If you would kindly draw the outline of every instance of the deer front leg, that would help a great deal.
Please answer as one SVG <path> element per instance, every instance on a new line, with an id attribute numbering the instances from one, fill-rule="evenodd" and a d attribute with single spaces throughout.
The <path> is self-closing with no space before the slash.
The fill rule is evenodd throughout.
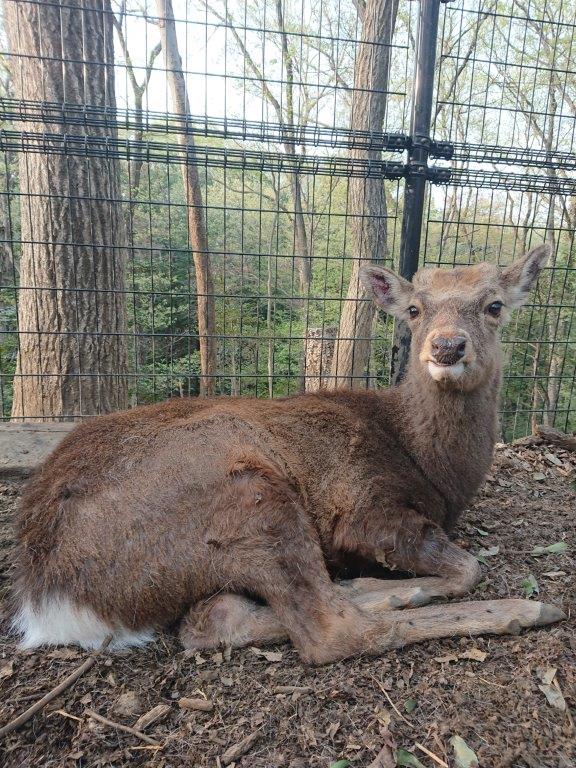
<path id="1" fill-rule="evenodd" d="M 335 532 L 334 547 L 343 552 L 354 552 L 390 568 L 413 573 L 423 578 L 393 580 L 357 579 L 342 585 L 364 605 L 372 607 L 412 607 L 424 605 L 438 597 L 457 597 L 469 593 L 481 579 L 481 570 L 477 559 L 450 541 L 442 529 L 413 510 L 405 508 L 388 512 L 364 512 L 361 516 L 341 522 Z"/>

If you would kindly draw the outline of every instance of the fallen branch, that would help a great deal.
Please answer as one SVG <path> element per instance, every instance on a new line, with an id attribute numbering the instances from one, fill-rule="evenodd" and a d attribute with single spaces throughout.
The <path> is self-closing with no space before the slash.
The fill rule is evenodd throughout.
<path id="1" fill-rule="evenodd" d="M 567 434 L 551 427 L 541 425 L 536 427 L 536 434 L 545 442 L 555 445 L 568 451 L 576 452 L 576 435 Z"/>
<path id="2" fill-rule="evenodd" d="M 73 672 L 38 701 L 9 723 L 0 729 L 0 738 L 5 736 L 21 727 L 37 713 L 43 709 L 48 703 L 56 698 L 63 692 L 75 683 L 83 674 L 94 666 L 100 654 L 110 643 L 112 639 L 112 635 L 108 635 L 105 639 L 100 648 L 95 651 Z"/>
<path id="3" fill-rule="evenodd" d="M 85 714 L 97 721 L 103 724 L 116 729 L 135 736 L 141 740 L 152 746 L 158 747 L 161 746 L 158 741 L 148 736 L 142 732 L 134 728 L 113 721 L 101 715 L 90 709 L 85 709 Z"/>
<path id="4" fill-rule="evenodd" d="M 572 434 L 568 434 L 554 428 L 542 425 L 537 425 L 534 434 L 512 441 L 512 446 L 522 447 L 539 446 L 546 443 L 551 444 L 568 451 L 576 452 L 576 435 Z"/>

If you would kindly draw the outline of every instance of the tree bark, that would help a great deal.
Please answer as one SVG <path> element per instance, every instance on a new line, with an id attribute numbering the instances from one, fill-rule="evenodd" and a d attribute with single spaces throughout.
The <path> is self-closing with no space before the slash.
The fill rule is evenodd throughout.
<path id="1" fill-rule="evenodd" d="M 364 262 L 383 260 L 386 254 L 387 243 L 386 204 L 383 179 L 358 179 L 349 180 L 348 202 L 354 259 L 346 299 L 343 303 L 338 334 L 332 361 L 332 376 L 328 386 L 333 388 L 344 385 L 358 388 L 365 386 L 364 376 L 369 359 L 374 311 L 359 280 L 359 269 Z M 386 107 L 386 91 L 388 87 L 391 43 L 396 21 L 398 0 L 367 0 L 363 10 L 362 42 L 359 46 L 355 67 L 351 122 L 351 130 L 379 132 L 383 130 Z M 381 153 L 377 150 L 364 150 L 352 149 L 351 158 L 381 160 Z"/>
<path id="2" fill-rule="evenodd" d="M 196 278 L 201 375 L 200 380 L 200 395 L 214 395 L 217 360 L 217 345 L 213 281 L 202 195 L 197 165 L 188 163 L 182 166 L 182 174 L 188 209 L 188 226 L 190 243 L 192 247 Z M 189 102 L 176 33 L 176 27 L 171 0 L 156 0 L 158 13 L 162 47 L 166 68 L 166 75 L 172 98 L 174 112 L 185 119 L 190 113 Z M 193 155 L 195 147 L 192 134 L 179 134 L 178 141 Z"/>
<path id="3" fill-rule="evenodd" d="M 304 357 L 305 361 L 305 391 L 312 392 L 324 387 L 329 383 L 330 363 L 333 355 L 334 341 L 338 329 L 334 327 L 307 328 L 305 339 Z"/>
<path id="4" fill-rule="evenodd" d="M 66 420 L 127 407 L 127 387 L 126 316 L 124 290 L 124 239 L 119 190 L 118 162 L 113 159 L 70 157 L 33 152 L 19 155 L 22 245 L 18 310 L 19 352 L 15 377 L 12 416 L 15 420 L 43 421 L 58 418 Z M 115 108 L 113 30 L 109 0 L 87 0 L 80 5 L 70 5 L 61 0 L 49 3 L 21 3 L 5 0 L 5 23 L 13 55 L 10 62 L 14 90 L 19 99 Z M 38 132 L 85 133 L 88 129 L 81 127 L 25 123 L 22 130 Z M 112 129 L 92 129 L 93 135 L 114 136 Z"/>

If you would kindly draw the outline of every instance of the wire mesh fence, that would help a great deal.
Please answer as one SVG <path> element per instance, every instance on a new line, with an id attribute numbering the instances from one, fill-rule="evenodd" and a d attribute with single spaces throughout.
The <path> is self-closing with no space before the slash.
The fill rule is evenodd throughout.
<path id="1" fill-rule="evenodd" d="M 200 393 L 279 396 L 334 383 L 375 388 L 389 384 L 393 324 L 382 317 L 377 323 L 358 282 L 358 263 L 367 259 L 398 265 L 410 131 L 420 3 L 403 0 L 299 0 L 172 0 L 110 2 L 106 0 L 4 0 L 1 83 L 0 404 L 3 419 L 79 418 L 118 407 Z M 576 387 L 574 233 L 576 229 L 576 75 L 573 52 L 576 11 L 564 0 L 463 0 L 440 6 L 429 167 L 420 263 L 451 266 L 485 260 L 505 264 L 545 238 L 554 244 L 554 257 L 530 302 L 505 330 L 506 365 L 502 409 L 503 437 L 526 435 L 536 421 L 572 431 L 576 426 Z"/>

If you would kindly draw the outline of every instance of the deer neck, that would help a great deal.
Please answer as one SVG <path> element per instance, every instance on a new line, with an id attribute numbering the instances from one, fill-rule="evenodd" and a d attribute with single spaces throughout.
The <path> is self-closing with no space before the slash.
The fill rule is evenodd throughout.
<path id="1" fill-rule="evenodd" d="M 498 433 L 498 408 L 501 379 L 501 368 L 499 362 L 484 383 L 470 393 L 440 388 L 430 377 L 424 376 L 416 366 L 410 366 L 404 383 L 395 390 L 400 400 L 398 411 L 403 421 L 402 430 L 408 450 L 432 483 L 437 487 L 454 515 L 466 507 L 484 479 L 491 465 L 494 447 Z"/>

